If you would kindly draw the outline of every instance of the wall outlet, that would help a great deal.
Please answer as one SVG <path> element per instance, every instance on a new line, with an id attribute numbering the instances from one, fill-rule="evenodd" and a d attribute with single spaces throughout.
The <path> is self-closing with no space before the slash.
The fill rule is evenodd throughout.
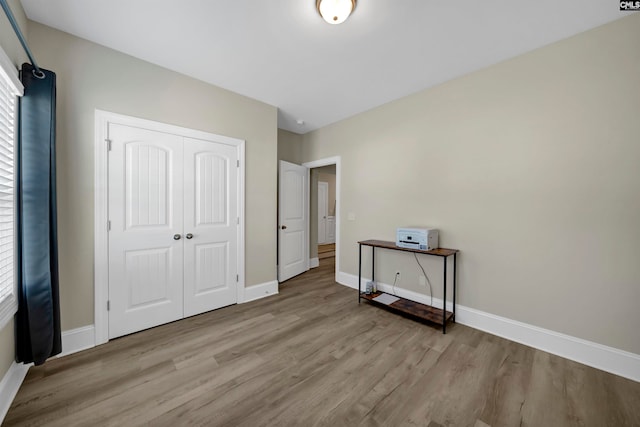
<path id="1" fill-rule="evenodd" d="M 419 284 L 422 286 L 426 286 L 427 284 L 426 277 L 424 275 L 420 275 L 418 276 L 419 280 Z"/>

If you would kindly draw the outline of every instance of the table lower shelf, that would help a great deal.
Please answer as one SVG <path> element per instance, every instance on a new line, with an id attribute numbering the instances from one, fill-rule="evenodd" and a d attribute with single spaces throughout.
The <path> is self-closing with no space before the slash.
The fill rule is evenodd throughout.
<path id="1" fill-rule="evenodd" d="M 432 306 L 401 298 L 397 301 L 391 304 L 386 304 L 380 303 L 374 300 L 373 299 L 384 293 L 378 292 L 368 295 L 365 293 L 361 293 L 360 297 L 378 306 L 387 308 L 391 310 L 403 313 L 424 320 L 435 323 L 439 325 L 443 325 L 443 310 Z M 445 318 L 445 322 L 449 322 L 453 317 L 453 313 L 446 310 Z"/>

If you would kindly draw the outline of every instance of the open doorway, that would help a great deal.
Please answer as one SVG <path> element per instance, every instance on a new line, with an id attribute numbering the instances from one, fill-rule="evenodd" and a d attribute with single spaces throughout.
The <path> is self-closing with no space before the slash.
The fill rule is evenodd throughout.
<path id="1" fill-rule="evenodd" d="M 317 244 L 317 256 L 320 262 L 324 259 L 335 257 L 335 229 L 336 187 L 336 169 L 335 164 L 321 167 L 310 169 L 310 233 L 311 241 L 314 241 L 314 230 Z"/>
<path id="2" fill-rule="evenodd" d="M 340 188 L 341 172 L 340 157 L 332 157 L 298 165 L 283 160 L 279 160 L 278 189 L 278 251 L 277 262 L 278 282 L 282 283 L 288 279 L 320 265 L 318 254 L 318 218 L 317 189 L 318 183 L 317 179 L 311 180 L 311 171 L 326 166 L 332 166 L 331 171 L 335 171 L 335 196 L 326 196 L 330 200 L 327 210 L 334 214 L 329 220 L 330 232 L 334 241 L 331 256 L 327 258 L 334 266 L 336 280 L 340 271 Z M 309 196 L 313 191 L 314 197 Z"/>
<path id="3" fill-rule="evenodd" d="M 302 164 L 310 169 L 309 190 L 310 207 L 309 234 L 309 264 L 310 268 L 318 267 L 322 263 L 335 263 L 336 277 L 339 271 L 340 199 L 340 157 L 334 157 Z"/>

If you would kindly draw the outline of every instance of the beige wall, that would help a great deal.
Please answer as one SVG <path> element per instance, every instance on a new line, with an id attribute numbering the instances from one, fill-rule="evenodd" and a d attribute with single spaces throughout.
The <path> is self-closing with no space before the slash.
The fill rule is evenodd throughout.
<path id="1" fill-rule="evenodd" d="M 302 154 L 302 135 L 296 134 L 282 129 L 278 129 L 278 160 L 282 160 L 297 164 L 301 164 Z"/>
<path id="2" fill-rule="evenodd" d="M 466 306 L 639 354 L 640 294 L 640 134 L 637 125 L 640 115 L 640 51 L 632 43 L 640 39 L 640 13 L 391 103 L 305 135 L 303 161 L 342 155 L 341 270 L 357 275 L 357 240 L 371 238 L 394 240 L 397 226 L 421 224 L 440 228 L 442 247 L 459 248 L 459 302 Z M 427 294 L 426 288 L 417 286 L 419 270 L 410 256 L 379 251 L 377 279 L 392 284 L 394 271 L 401 271 L 400 286 Z M 441 293 L 441 264 L 434 260 L 424 261 L 438 297 Z M 349 212 L 355 213 L 355 221 L 346 220 Z"/>
<path id="3" fill-rule="evenodd" d="M 56 71 L 58 78 L 58 97 L 57 144 L 61 310 L 62 330 L 94 324 L 93 262 L 94 180 L 94 110 L 99 109 L 238 138 L 246 140 L 246 282 L 249 286 L 276 280 L 276 202 L 277 112 L 276 108 L 165 69 L 33 22 L 29 22 L 30 44 L 41 66 Z"/>
<path id="4" fill-rule="evenodd" d="M 7 372 L 15 359 L 15 344 L 14 325 L 14 321 L 10 320 L 8 324 L 4 328 L 0 329 L 0 382 Z"/>
<path id="5" fill-rule="evenodd" d="M 26 60 L 26 56 L 5 14 L 2 10 L 0 13 L 0 44 L 7 55 L 13 62 L 18 69 Z M 4 376 L 15 358 L 15 349 L 14 326 L 12 319 L 4 328 L 0 329 L 0 381 Z M 27 25 L 27 19 L 19 0 L 9 0 L 8 3 L 20 27 L 25 34 Z"/>

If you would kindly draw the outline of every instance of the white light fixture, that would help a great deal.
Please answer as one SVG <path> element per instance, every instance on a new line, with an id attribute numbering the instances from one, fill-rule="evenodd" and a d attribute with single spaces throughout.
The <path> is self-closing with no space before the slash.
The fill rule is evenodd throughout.
<path id="1" fill-rule="evenodd" d="M 345 21 L 356 7 L 356 0 L 316 0 L 317 10 L 325 21 L 330 24 L 339 24 Z"/>

